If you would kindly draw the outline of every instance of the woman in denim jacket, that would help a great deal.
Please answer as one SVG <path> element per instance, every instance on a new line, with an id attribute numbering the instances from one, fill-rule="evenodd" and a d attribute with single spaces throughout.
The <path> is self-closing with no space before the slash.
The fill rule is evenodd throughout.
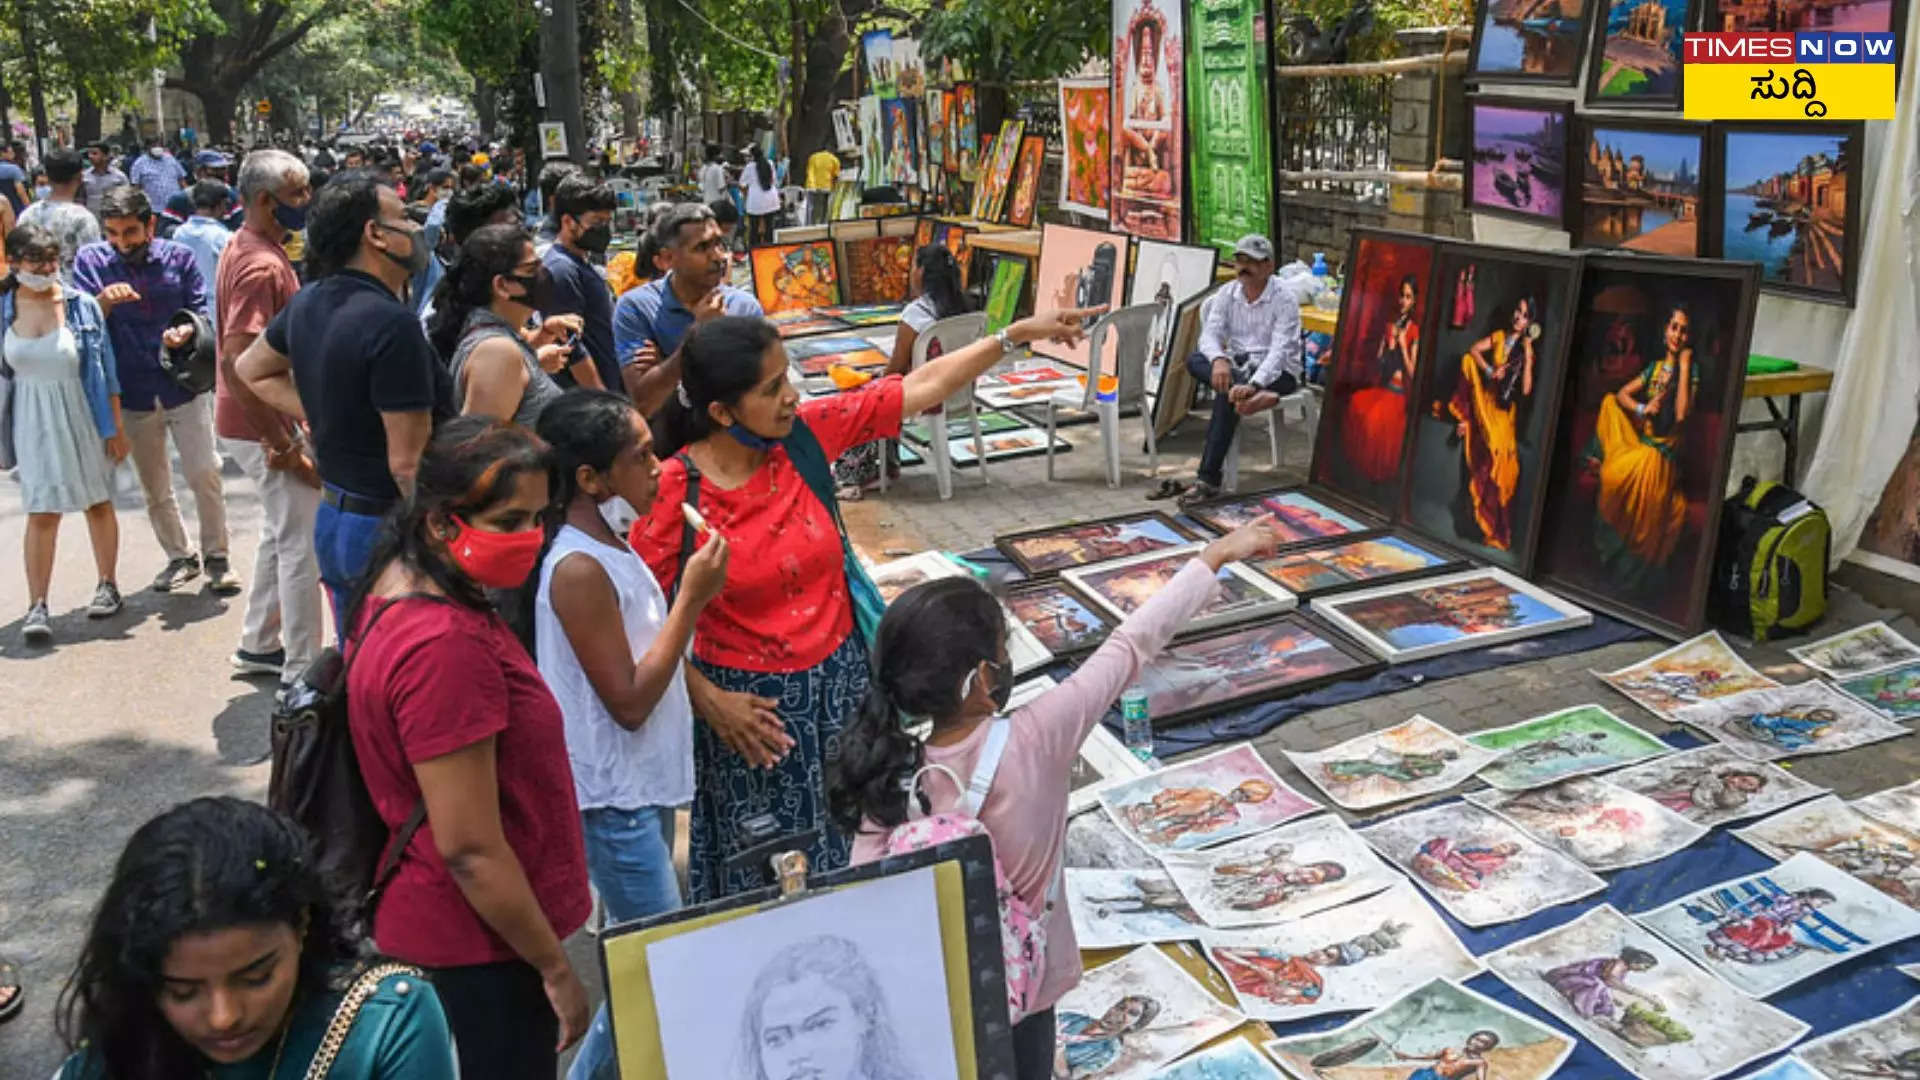
<path id="1" fill-rule="evenodd" d="M 77 511 L 85 514 L 100 582 L 86 611 L 91 618 L 106 618 L 123 606 L 115 580 L 119 537 L 112 499 L 112 465 L 127 457 L 128 443 L 122 427 L 116 364 L 100 307 L 92 297 L 62 286 L 59 277 L 59 243 L 45 228 L 25 224 L 6 236 L 5 249 L 14 273 L 0 282 L 0 353 L 13 374 L 12 423 L 24 509 L 27 513 L 25 549 L 30 607 L 21 631 L 28 644 L 48 644 L 52 637 L 47 599 L 61 515 Z"/>

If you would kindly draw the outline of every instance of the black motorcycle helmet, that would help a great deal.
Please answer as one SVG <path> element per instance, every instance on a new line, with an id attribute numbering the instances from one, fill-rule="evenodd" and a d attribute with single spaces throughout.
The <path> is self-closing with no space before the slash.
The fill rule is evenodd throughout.
<path id="1" fill-rule="evenodd" d="M 214 388 L 216 379 L 216 337 L 211 320 L 205 314 L 182 308 L 168 321 L 167 331 L 182 325 L 193 327 L 193 337 L 181 346 L 170 348 L 163 343 L 160 347 L 159 361 L 162 368 L 176 384 L 194 394 L 203 393 Z"/>

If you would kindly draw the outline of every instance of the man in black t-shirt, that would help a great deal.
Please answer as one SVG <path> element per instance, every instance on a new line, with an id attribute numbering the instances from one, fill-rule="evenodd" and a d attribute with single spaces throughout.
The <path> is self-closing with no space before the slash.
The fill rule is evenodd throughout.
<path id="1" fill-rule="evenodd" d="M 580 173 L 562 180 L 552 201 L 556 238 L 541 258 L 553 281 L 552 303 L 540 313 L 544 316 L 575 314 L 582 316 L 583 326 L 580 337 L 586 356 L 577 355 L 569 373 L 577 384 L 589 385 L 590 372 L 599 388 L 624 393 L 619 362 L 615 354 L 612 320 L 614 296 L 604 276 L 592 260 L 604 256 L 612 237 L 611 220 L 617 202 L 613 189 Z"/>
<path id="2" fill-rule="evenodd" d="M 409 278 L 430 255 L 421 226 L 411 221 L 397 192 L 367 172 L 351 172 L 335 177 L 313 197 L 306 225 L 306 258 L 315 281 L 301 290 L 239 358 L 236 369 L 261 400 L 309 424 L 323 491 L 314 533 L 319 566 L 335 608 L 336 628 L 343 626 L 344 606 L 368 559 L 381 517 L 399 498 L 411 492 L 420 457 L 438 419 L 451 415 L 451 382 L 413 312 L 399 297 Z"/>

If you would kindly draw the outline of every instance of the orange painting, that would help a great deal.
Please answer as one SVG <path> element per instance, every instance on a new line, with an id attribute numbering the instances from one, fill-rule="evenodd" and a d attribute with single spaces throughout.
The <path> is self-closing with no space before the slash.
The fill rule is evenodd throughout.
<path id="1" fill-rule="evenodd" d="M 841 296 L 832 243 L 827 240 L 807 243 L 768 246 L 751 249 L 752 280 L 756 297 L 767 315 L 840 303 Z"/>

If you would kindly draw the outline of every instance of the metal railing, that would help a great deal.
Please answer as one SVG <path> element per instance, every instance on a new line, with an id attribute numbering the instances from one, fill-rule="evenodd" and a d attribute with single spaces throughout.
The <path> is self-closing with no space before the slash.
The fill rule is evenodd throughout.
<path id="1" fill-rule="evenodd" d="M 1383 171 L 1390 168 L 1390 132 L 1395 76 L 1389 74 L 1333 78 L 1281 78 L 1276 81 L 1274 122 L 1280 171 Z M 1384 204 L 1388 197 L 1388 184 L 1376 181 L 1314 180 L 1282 183 L 1283 190 L 1349 197 L 1362 202 Z"/>

